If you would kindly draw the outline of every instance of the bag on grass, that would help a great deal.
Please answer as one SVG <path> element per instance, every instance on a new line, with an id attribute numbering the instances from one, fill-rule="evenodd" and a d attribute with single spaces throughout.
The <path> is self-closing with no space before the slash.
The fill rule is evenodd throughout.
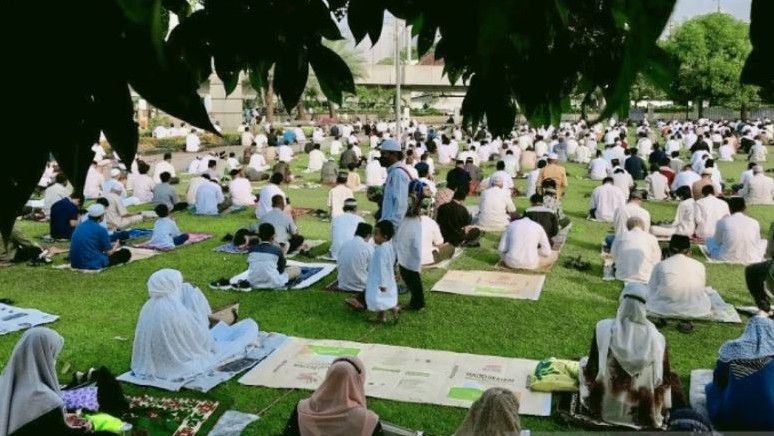
<path id="1" fill-rule="evenodd" d="M 532 391 L 547 392 L 571 392 L 578 391 L 579 387 L 578 377 L 579 369 L 579 362 L 557 359 L 552 357 L 547 359 L 540 361 L 536 367 L 534 373 L 528 376 L 528 386 Z"/>

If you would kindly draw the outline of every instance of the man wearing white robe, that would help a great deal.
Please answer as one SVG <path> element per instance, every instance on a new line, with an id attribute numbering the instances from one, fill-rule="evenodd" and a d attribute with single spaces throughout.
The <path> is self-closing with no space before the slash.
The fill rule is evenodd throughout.
<path id="1" fill-rule="evenodd" d="M 670 241 L 670 250 L 672 256 L 660 262 L 654 267 L 648 284 L 650 290 L 646 305 L 648 312 L 664 317 L 683 318 L 705 318 L 711 316 L 711 303 L 706 291 L 706 271 L 703 264 L 689 257 L 690 253 L 690 241 L 688 237 L 683 235 L 674 235 Z"/>
<path id="2" fill-rule="evenodd" d="M 281 144 L 277 149 L 277 157 L 280 162 L 284 162 L 289 163 L 293 160 L 293 151 L 291 147 L 287 144 Z"/>
<path id="3" fill-rule="evenodd" d="M 248 166 L 253 169 L 257 172 L 261 172 L 266 171 L 271 167 L 267 164 L 263 154 L 255 152 L 251 155 Z"/>
<path id="4" fill-rule="evenodd" d="M 507 226 L 499 242 L 498 249 L 502 261 L 507 267 L 515 269 L 536 269 L 551 262 L 554 258 L 548 237 L 543 227 L 529 218 L 525 217 L 514 221 Z"/>
<path id="5" fill-rule="evenodd" d="M 670 188 L 674 193 L 681 187 L 686 186 L 690 188 L 694 185 L 693 184 L 701 179 L 700 175 L 694 171 L 690 165 L 684 166 L 682 171 L 678 172 L 675 177 Z"/>
<path id="6" fill-rule="evenodd" d="M 644 223 L 641 218 L 635 216 L 628 219 L 626 223 L 627 230 L 616 236 L 611 249 L 611 255 L 614 260 L 616 270 L 615 275 L 616 279 L 626 282 L 632 281 L 646 284 L 650 279 L 653 268 L 661 259 L 661 249 L 657 239 L 645 230 Z"/>
<path id="7" fill-rule="evenodd" d="M 371 236 L 372 230 L 372 225 L 363 222 L 358 224 L 356 228 L 354 237 L 342 245 L 337 258 L 338 278 L 338 289 L 347 291 L 364 292 L 366 287 L 369 264 L 374 252 L 374 245 L 368 242 Z"/>
<path id="8" fill-rule="evenodd" d="M 186 135 L 186 146 L 185 151 L 191 153 L 197 153 L 200 149 L 201 141 L 198 135 L 193 131 L 192 131 Z"/>
<path id="9" fill-rule="evenodd" d="M 308 167 L 305 171 L 307 173 L 315 173 L 321 171 L 323 164 L 327 160 L 324 153 L 320 149 L 320 144 L 315 143 L 313 149 L 309 152 Z"/>
<path id="10" fill-rule="evenodd" d="M 597 151 L 596 158 L 590 161 L 588 165 L 588 172 L 590 180 L 601 180 L 612 175 L 612 167 L 608 161 L 602 157 L 601 151 Z"/>
<path id="11" fill-rule="evenodd" d="M 387 173 L 386 168 L 382 167 L 379 161 L 379 157 L 375 155 L 371 158 L 366 166 L 365 173 L 366 171 L 366 186 L 382 186 L 385 182 L 387 177 Z"/>
<path id="12" fill-rule="evenodd" d="M 100 197 L 101 193 L 101 188 L 104 181 L 104 176 L 102 171 L 96 162 L 93 162 L 88 169 L 83 191 L 84 197 L 87 199 L 95 199 Z"/>
<path id="13" fill-rule="evenodd" d="M 481 193 L 479 206 L 478 225 L 487 229 L 494 230 L 504 230 L 511 220 L 511 214 L 515 212 L 516 208 L 511 197 L 511 193 L 503 188 L 504 183 L 500 176 L 491 178 L 491 186 L 486 189 Z"/>
<path id="14" fill-rule="evenodd" d="M 329 256 L 333 259 L 337 259 L 342 246 L 349 241 L 355 236 L 355 231 L 360 223 L 364 222 L 363 218 L 358 215 L 357 210 L 357 201 L 352 197 L 345 200 L 342 213 L 332 219 L 331 224 L 331 244 L 329 252 Z"/>
<path id="15" fill-rule="evenodd" d="M 348 175 L 348 173 L 341 171 L 337 176 L 337 185 L 329 190 L 327 198 L 327 204 L 331 218 L 335 218 L 344 213 L 344 207 L 346 200 L 354 198 L 354 194 L 352 190 L 346 186 Z"/>
<path id="16" fill-rule="evenodd" d="M 63 173 L 60 173 L 55 176 L 55 182 L 44 190 L 44 211 L 46 216 L 50 215 L 51 208 L 53 204 L 64 198 L 69 197 L 73 190 L 69 184 L 66 177 Z"/>
<path id="17" fill-rule="evenodd" d="M 155 183 L 161 183 L 160 176 L 163 172 L 168 172 L 173 179 L 176 178 L 176 172 L 174 167 L 171 163 L 172 156 L 171 153 L 165 153 L 163 160 L 156 162 L 154 169 L 153 178 Z"/>
<path id="18" fill-rule="evenodd" d="M 249 180 L 245 178 L 242 170 L 235 169 L 231 171 L 231 175 L 232 179 L 229 183 L 229 191 L 231 195 L 233 205 L 238 206 L 245 206 L 247 207 L 255 205 L 255 196 L 252 192 L 252 187 Z"/>
<path id="19" fill-rule="evenodd" d="M 649 233 L 651 222 L 651 217 L 648 211 L 641 207 L 642 195 L 640 191 L 633 191 L 629 197 L 629 201 L 614 212 L 613 223 L 616 238 L 617 238 L 628 230 L 628 226 L 627 223 L 630 218 L 637 218 L 641 221 L 643 230 Z"/>
<path id="20" fill-rule="evenodd" d="M 648 195 L 648 199 L 660 201 L 665 200 L 669 197 L 670 190 L 669 187 L 668 178 L 660 172 L 660 168 L 656 165 L 651 166 L 651 173 L 645 178 L 645 182 Z"/>
<path id="21" fill-rule="evenodd" d="M 728 262 L 748 264 L 761 262 L 766 248 L 765 241 L 761 239 L 759 222 L 745 214 L 746 206 L 744 199 L 740 197 L 731 197 L 729 203 L 730 215 L 721 219 L 717 224 L 714 236 L 705 241 L 711 258 Z"/>
<path id="22" fill-rule="evenodd" d="M 676 195 L 680 202 L 677 208 L 674 219 L 671 225 L 659 226 L 655 225 L 651 227 L 651 233 L 658 237 L 670 237 L 675 234 L 689 237 L 693 237 L 696 227 L 696 203 L 692 195 L 691 188 L 684 186 L 677 190 Z"/>
<path id="23" fill-rule="evenodd" d="M 592 191 L 590 203 L 590 218 L 600 221 L 609 222 L 613 221 L 615 210 L 624 205 L 626 201 L 626 197 L 620 189 L 613 185 L 613 179 L 607 176 L 603 181 L 602 185 L 597 187 Z"/>
<path id="24" fill-rule="evenodd" d="M 774 203 L 774 179 L 765 175 L 762 165 L 757 165 L 753 167 L 753 176 L 748 178 L 739 193 L 739 195 L 743 196 L 747 205 L 764 204 L 769 205 Z"/>
<path id="25" fill-rule="evenodd" d="M 635 186 L 633 178 L 625 169 L 619 167 L 614 170 L 613 177 L 613 185 L 620 189 L 623 193 L 625 197 L 628 197 L 629 193 Z"/>
<path id="26" fill-rule="evenodd" d="M 695 218 L 696 222 L 696 236 L 700 238 L 705 239 L 714 236 L 717 223 L 723 218 L 731 214 L 727 202 L 716 197 L 714 186 L 705 186 L 702 191 L 703 197 L 696 201 L 696 214 Z"/>
<path id="27" fill-rule="evenodd" d="M 287 205 L 287 197 L 280 187 L 280 185 L 284 179 L 283 175 L 280 173 L 276 173 L 271 176 L 270 181 L 267 185 L 263 186 L 259 192 L 259 201 L 256 207 L 256 217 L 259 221 L 262 217 L 262 216 L 269 212 L 273 209 L 272 202 L 272 198 L 276 195 L 281 195 L 285 198 L 285 202 Z"/>

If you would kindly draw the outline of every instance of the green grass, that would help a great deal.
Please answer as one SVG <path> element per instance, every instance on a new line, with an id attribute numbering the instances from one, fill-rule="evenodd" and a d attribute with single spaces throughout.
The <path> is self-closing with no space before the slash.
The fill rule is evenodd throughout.
<path id="1" fill-rule="evenodd" d="M 362 315 L 343 308 L 344 295 L 320 290 L 332 279 L 324 280 L 308 292 L 281 292 L 227 293 L 209 290 L 208 281 L 240 272 L 246 265 L 245 257 L 212 252 L 221 236 L 253 221 L 252 210 L 221 217 L 196 217 L 185 212 L 175 218 L 182 230 L 216 233 L 216 239 L 97 274 L 85 274 L 42 267 L 17 266 L 0 270 L 0 297 L 11 298 L 21 307 L 33 307 L 61 316 L 51 327 L 64 336 L 66 343 L 58 361 L 59 369 L 70 363 L 75 370 L 104 364 L 118 374 L 129 368 L 133 334 L 139 310 L 147 298 L 145 282 L 150 274 L 160 268 L 179 268 L 187 280 L 201 288 L 214 307 L 239 300 L 241 316 L 255 318 L 263 330 L 311 338 L 339 339 L 481 354 L 539 359 L 548 357 L 577 358 L 587 353 L 596 321 L 614 316 L 621 283 L 603 282 L 599 246 L 610 225 L 585 220 L 590 192 L 598 184 L 584 179 L 585 169 L 578 165 L 569 164 L 570 188 L 563 204 L 574 225 L 561 258 L 580 255 L 593 264 L 588 273 L 562 268 L 562 258 L 549 275 L 539 301 L 479 298 L 428 292 L 444 271 L 431 270 L 423 273 L 428 310 L 420 314 L 406 313 L 398 326 L 373 327 Z M 185 391 L 178 395 L 216 397 L 237 410 L 262 414 L 262 419 L 248 428 L 247 434 L 275 434 L 281 431 L 296 402 L 310 392 L 242 386 L 233 380 L 204 395 Z M 668 340 L 673 368 L 682 378 L 687 390 L 690 369 L 713 367 L 719 345 L 739 335 L 744 326 L 699 322 L 693 335 L 679 334 L 672 325 L 663 331 Z M 368 405 L 384 419 L 434 435 L 452 433 L 465 416 L 465 409 L 370 399 Z M 742 266 L 707 265 L 708 281 L 731 304 L 753 304 L 745 288 Z M 497 261 L 496 234 L 487 234 L 481 248 L 467 249 L 464 255 L 452 263 L 452 269 L 487 270 Z M 285 189 L 295 206 L 324 208 L 327 188 L 295 190 Z M 328 239 L 329 225 L 307 215 L 298 221 L 303 235 L 313 239 Z M 523 417 L 525 429 L 558 431 L 570 429 L 556 418 Z M 655 221 L 673 218 L 675 203 L 646 203 Z M 21 332 L 0 337 L 0 362 L 6 362 Z M 766 230 L 774 215 L 774 207 L 756 206 L 750 212 Z M 745 162 L 720 163 L 725 179 L 738 179 Z M 47 225 L 21 221 L 20 228 L 31 237 L 47 233 Z M 126 386 L 127 392 L 171 395 L 164 391 Z M 304 155 L 293 164 L 296 175 L 307 165 Z M 357 194 L 362 209 L 375 210 L 362 194 Z M 520 197 L 516 203 L 521 211 L 528 202 Z M 307 180 L 318 181 L 316 174 Z"/>

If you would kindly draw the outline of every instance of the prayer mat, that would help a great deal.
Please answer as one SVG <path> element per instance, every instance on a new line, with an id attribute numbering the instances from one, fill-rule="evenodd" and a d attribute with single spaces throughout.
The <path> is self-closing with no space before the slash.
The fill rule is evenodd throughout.
<path id="1" fill-rule="evenodd" d="M 132 247 L 123 247 L 131 251 L 131 257 L 128 263 L 146 259 L 162 253 L 156 250 L 147 249 Z M 53 266 L 53 268 L 63 270 L 70 270 L 85 273 L 97 273 L 124 265 L 126 264 L 117 265 L 101 269 L 93 270 L 81 269 L 73 268 L 70 263 L 61 264 Z"/>
<path id="2" fill-rule="evenodd" d="M 259 420 L 259 416 L 232 410 L 228 410 L 220 417 L 216 424 L 208 434 L 210 436 L 240 436 L 247 426 L 255 421 Z"/>
<path id="3" fill-rule="evenodd" d="M 760 260 L 753 262 L 747 263 L 721 260 L 710 257 L 710 253 L 708 247 L 702 244 L 698 247 L 708 263 L 719 264 L 724 264 L 747 265 L 764 261 L 763 256 Z M 765 253 L 768 244 L 768 240 L 761 239 L 759 242 L 759 249 L 761 253 Z"/>
<path id="4" fill-rule="evenodd" d="M 287 260 L 287 266 L 295 266 L 301 268 L 301 275 L 295 279 L 291 280 L 284 288 L 296 290 L 307 288 L 318 282 L 331 273 L 336 269 L 337 265 L 329 263 L 304 263 L 292 260 Z M 235 285 L 242 280 L 247 280 L 248 276 L 248 271 L 244 271 L 230 279 L 231 284 Z M 250 291 L 253 289 L 248 289 L 244 290 L 236 288 L 232 288 L 233 290 Z"/>
<path id="5" fill-rule="evenodd" d="M 455 251 L 451 258 L 443 260 L 439 262 L 427 265 L 422 265 L 422 269 L 432 269 L 436 268 L 443 269 L 447 269 L 451 262 L 456 259 L 462 255 L 464 250 L 459 247 L 455 247 Z"/>
<path id="6" fill-rule="evenodd" d="M 324 240 L 306 240 L 296 251 L 292 253 L 287 255 L 286 257 L 291 259 L 299 255 L 302 251 L 307 252 L 328 242 Z"/>
<path id="7" fill-rule="evenodd" d="M 146 237 L 151 237 L 153 232 L 152 229 L 143 229 L 134 228 L 127 230 L 129 237 L 129 239 L 141 238 Z"/>
<path id="8" fill-rule="evenodd" d="M 217 247 L 213 248 L 213 251 L 231 254 L 247 254 L 248 252 L 247 250 L 243 250 L 239 248 L 232 243 L 228 243 L 224 244 Z"/>
<path id="9" fill-rule="evenodd" d="M 756 316 L 760 313 L 760 309 L 756 306 L 736 306 L 735 308 L 737 312 L 750 316 Z"/>
<path id="10" fill-rule="evenodd" d="M 345 356 L 357 356 L 364 362 L 368 376 L 365 394 L 371 397 L 414 403 L 432 404 L 468 408 L 487 388 L 500 387 L 513 391 L 519 399 L 521 415 L 549 416 L 551 411 L 551 394 L 530 391 L 526 388 L 528 376 L 533 373 L 539 362 L 534 360 L 478 355 L 386 345 L 333 340 L 316 340 L 291 337 L 285 345 L 239 379 L 240 384 L 285 389 L 289 388 L 315 390 L 324 379 L 328 368 L 334 359 Z"/>
<path id="11" fill-rule="evenodd" d="M 207 233 L 189 233 L 189 239 L 184 243 L 180 246 L 178 246 L 171 248 L 159 248 L 155 247 L 148 242 L 143 243 L 134 245 L 134 247 L 139 248 L 155 250 L 164 252 L 173 250 L 173 249 L 197 243 L 210 239 L 214 235 Z"/>
<path id="12" fill-rule="evenodd" d="M 219 405 L 217 401 L 188 398 L 162 398 L 143 395 L 141 396 L 126 396 L 129 406 L 129 411 L 125 419 L 134 424 L 133 433 L 152 435 L 194 436 L 201 430 L 203 425 L 213 414 Z"/>
<path id="13" fill-rule="evenodd" d="M 693 320 L 699 321 L 703 320 L 708 321 L 713 321 L 727 323 L 742 323 L 741 319 L 734 306 L 725 302 L 717 291 L 709 287 L 704 289 L 709 298 L 711 303 L 711 313 L 709 317 L 700 318 L 665 316 L 651 311 L 647 311 L 649 316 L 672 319 Z"/>
<path id="14" fill-rule="evenodd" d="M 572 393 L 563 395 L 565 399 L 558 409 L 558 413 L 561 419 L 570 424 L 588 430 L 630 432 L 636 430 L 636 428 L 608 423 L 588 415 L 581 404 L 579 393 Z M 662 430 L 666 430 L 666 421 Z"/>
<path id="15" fill-rule="evenodd" d="M 315 209 L 313 208 L 293 207 L 292 210 L 292 216 L 295 220 L 296 219 L 302 216 L 312 213 Z"/>
<path id="16" fill-rule="evenodd" d="M 556 251 L 552 251 L 551 256 L 544 261 L 547 263 L 541 264 L 538 268 L 534 269 L 516 269 L 508 267 L 505 263 L 501 260 L 495 264 L 494 269 L 501 271 L 517 272 L 530 273 L 546 273 L 550 272 L 553 267 L 556 263 L 559 257 L 560 252 Z"/>
<path id="17" fill-rule="evenodd" d="M 433 286 L 430 291 L 451 293 L 463 295 L 519 299 L 538 300 L 545 282 L 545 275 L 529 275 L 504 272 L 478 271 L 462 271 L 450 270 L 437 282 Z"/>
<path id="18" fill-rule="evenodd" d="M 709 369 L 697 369 L 691 371 L 690 377 L 689 398 L 689 403 L 691 408 L 709 420 L 709 414 L 707 410 L 707 403 L 705 387 L 713 381 L 713 370 Z"/>
<path id="19" fill-rule="evenodd" d="M 0 303 L 0 336 L 8 333 L 27 329 L 36 326 L 49 323 L 56 321 L 59 317 L 34 309 L 21 308 Z"/>
<path id="20" fill-rule="evenodd" d="M 331 262 L 337 262 L 337 260 L 331 256 L 330 257 L 330 253 L 324 253 L 326 254 L 316 256 L 315 259 Z"/>
<path id="21" fill-rule="evenodd" d="M 249 347 L 239 355 L 234 356 L 216 364 L 201 374 L 188 379 L 172 381 L 153 378 L 136 377 L 130 370 L 115 378 L 119 381 L 140 386 L 150 386 L 169 391 L 178 391 L 184 388 L 201 392 L 207 392 L 224 382 L 228 381 L 240 373 L 262 361 L 286 343 L 288 337 L 279 334 L 264 332 L 259 332 L 257 345 Z M 215 331 L 217 327 L 210 330 Z"/>

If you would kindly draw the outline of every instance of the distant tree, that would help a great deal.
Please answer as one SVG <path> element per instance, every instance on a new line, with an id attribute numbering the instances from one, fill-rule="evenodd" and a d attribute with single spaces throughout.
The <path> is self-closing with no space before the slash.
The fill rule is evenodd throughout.
<path id="1" fill-rule="evenodd" d="M 630 98 L 635 105 L 642 101 L 649 100 L 663 100 L 667 98 L 667 92 L 656 84 L 646 76 L 640 73 L 633 84 L 630 93 Z"/>
<path id="2" fill-rule="evenodd" d="M 684 23 L 672 32 L 665 45 L 666 50 L 679 61 L 679 69 L 672 86 L 672 93 L 675 99 L 683 102 L 692 101 L 696 103 L 700 118 L 704 113 L 704 102 L 708 101 L 710 105 L 726 105 L 740 109 L 744 113 L 749 106 L 757 100 L 757 87 L 741 84 L 740 77 L 744 63 L 752 49 L 748 35 L 750 26 L 724 13 L 712 13 L 695 18 Z"/>

